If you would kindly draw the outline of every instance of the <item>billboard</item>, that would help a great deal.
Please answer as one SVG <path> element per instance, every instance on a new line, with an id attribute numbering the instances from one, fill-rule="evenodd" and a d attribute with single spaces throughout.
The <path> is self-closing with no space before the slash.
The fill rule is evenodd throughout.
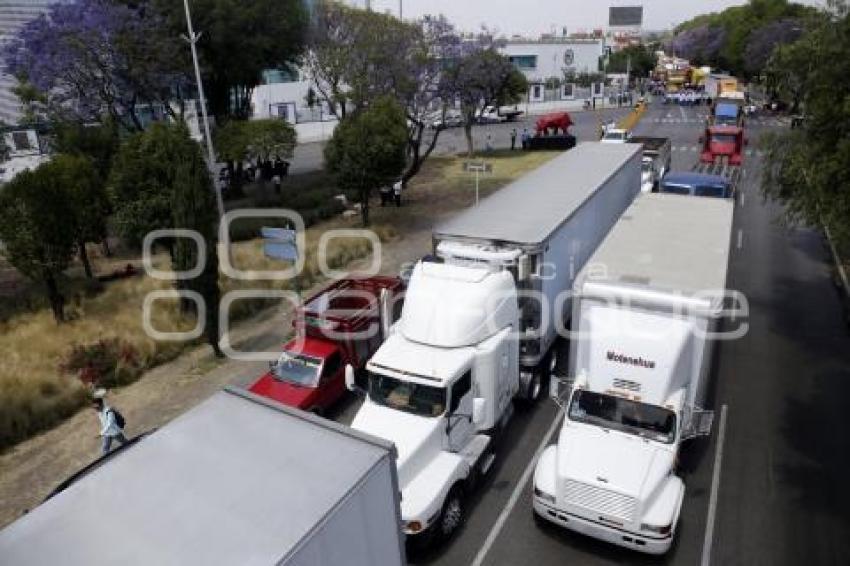
<path id="1" fill-rule="evenodd" d="M 642 27 L 643 6 L 629 6 L 613 7 L 609 7 L 609 27 Z"/>

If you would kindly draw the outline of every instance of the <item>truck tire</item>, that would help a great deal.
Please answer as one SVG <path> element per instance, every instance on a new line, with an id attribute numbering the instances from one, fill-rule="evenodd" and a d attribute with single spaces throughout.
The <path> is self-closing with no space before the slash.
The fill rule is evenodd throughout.
<path id="1" fill-rule="evenodd" d="M 439 538 L 443 540 L 449 540 L 463 523 L 465 510 L 463 491 L 459 485 L 454 485 L 451 489 L 446 497 L 444 504 L 437 522 L 435 524 L 436 533 Z"/>
<path id="2" fill-rule="evenodd" d="M 525 401 L 530 405 L 535 404 L 543 395 L 544 390 L 548 387 L 549 381 L 554 372 L 557 360 L 553 346 L 534 370 L 532 378 L 529 383 L 525 395 Z"/>

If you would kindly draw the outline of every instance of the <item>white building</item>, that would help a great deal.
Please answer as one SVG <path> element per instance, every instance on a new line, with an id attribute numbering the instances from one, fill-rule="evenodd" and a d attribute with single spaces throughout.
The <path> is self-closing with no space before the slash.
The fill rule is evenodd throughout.
<path id="1" fill-rule="evenodd" d="M 575 88 L 573 84 L 564 80 L 567 76 L 588 73 L 596 73 L 600 71 L 600 60 L 605 51 L 605 38 L 593 38 L 579 39 L 567 37 L 547 37 L 536 40 L 522 39 L 515 38 L 507 41 L 506 45 L 500 50 L 525 76 L 529 83 L 529 102 L 543 102 L 546 95 L 545 83 L 550 79 L 558 79 L 560 86 L 559 98 L 563 100 L 575 98 Z"/>

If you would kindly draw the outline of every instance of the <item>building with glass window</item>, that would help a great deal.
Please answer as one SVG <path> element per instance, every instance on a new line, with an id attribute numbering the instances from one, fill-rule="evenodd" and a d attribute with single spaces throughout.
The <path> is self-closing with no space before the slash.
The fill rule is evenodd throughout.
<path id="1" fill-rule="evenodd" d="M 574 88 L 570 78 L 585 73 L 600 73 L 600 62 L 605 52 L 605 39 L 601 37 L 574 38 L 570 37 L 544 36 L 539 39 L 512 38 L 501 48 L 501 52 L 510 59 L 514 66 L 524 74 L 529 83 L 529 102 L 543 101 L 546 96 L 546 85 L 558 85 L 560 99 L 570 99 L 574 97 Z"/>

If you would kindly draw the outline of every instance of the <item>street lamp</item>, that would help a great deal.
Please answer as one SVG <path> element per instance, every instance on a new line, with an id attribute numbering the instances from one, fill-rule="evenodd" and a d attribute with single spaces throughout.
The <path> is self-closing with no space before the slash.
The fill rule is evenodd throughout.
<path id="1" fill-rule="evenodd" d="M 208 164 L 215 191 L 219 216 L 223 217 L 225 213 L 221 188 L 215 177 L 215 172 L 214 170 L 216 161 L 214 149 L 210 131 L 208 116 L 202 81 L 197 54 L 196 44 L 201 36 L 201 33 L 196 34 L 193 29 L 189 5 L 188 0 L 184 0 L 184 4 L 188 31 L 188 37 L 184 36 L 184 39 L 190 44 L 197 84 L 199 103 L 202 115 L 202 120 L 208 155 Z"/>

